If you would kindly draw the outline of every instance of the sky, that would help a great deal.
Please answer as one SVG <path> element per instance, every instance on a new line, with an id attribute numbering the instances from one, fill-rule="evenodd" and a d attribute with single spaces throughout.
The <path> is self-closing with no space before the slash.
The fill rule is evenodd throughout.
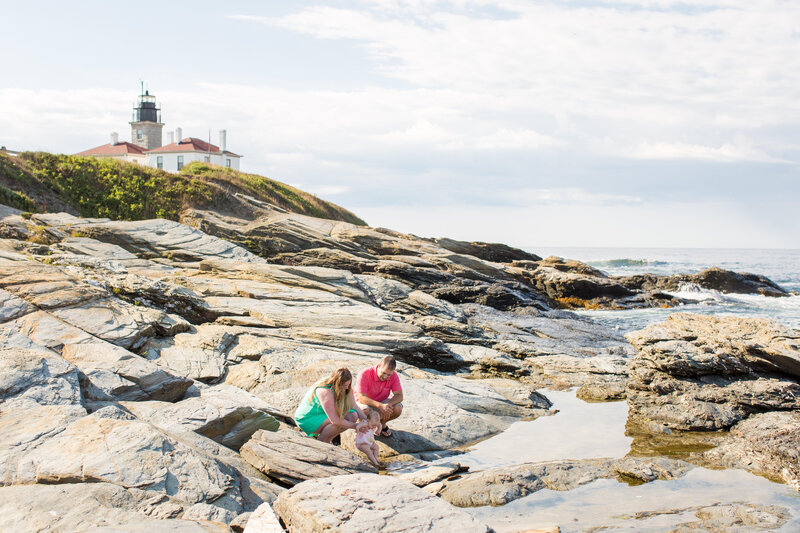
<path id="1" fill-rule="evenodd" d="M 778 248 L 800 247 L 800 2 L 777 0 L 622 0 L 534 1 L 434 0 L 187 2 L 28 1 L 3 3 L 4 31 L 0 33 L 0 144 L 11 149 L 74 153 L 106 143 L 112 130 L 130 141 L 129 119 L 141 82 L 158 98 L 166 131 L 181 127 L 184 135 L 217 141 L 219 129 L 227 129 L 228 149 L 243 155 L 241 169 L 283 181 L 350 209 L 371 224 L 423 236 L 502 242 L 529 249 L 560 246 Z"/>

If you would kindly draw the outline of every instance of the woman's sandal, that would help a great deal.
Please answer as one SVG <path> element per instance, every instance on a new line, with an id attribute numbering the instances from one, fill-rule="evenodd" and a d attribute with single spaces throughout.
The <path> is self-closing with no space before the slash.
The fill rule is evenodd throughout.
<path id="1" fill-rule="evenodd" d="M 384 426 L 379 434 L 383 437 L 391 437 L 392 435 L 392 431 L 388 428 L 389 427 L 384 425 Z"/>

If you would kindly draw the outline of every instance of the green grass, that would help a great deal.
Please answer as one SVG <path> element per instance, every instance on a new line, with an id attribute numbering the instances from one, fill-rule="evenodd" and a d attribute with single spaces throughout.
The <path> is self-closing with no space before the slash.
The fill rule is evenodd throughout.
<path id="1" fill-rule="evenodd" d="M 29 175 L 52 190 L 73 207 L 84 217 L 105 217 L 117 220 L 135 220 L 151 218 L 164 218 L 177 220 L 184 203 L 202 204 L 211 200 L 211 188 L 197 180 L 117 160 L 52 154 L 41 152 L 24 152 L 20 157 L 23 169 L 28 171 Z"/>
<path id="2" fill-rule="evenodd" d="M 35 204 L 29 197 L 22 193 L 12 190 L 0 185 L 0 204 L 6 205 L 21 210 L 30 212 L 37 211 Z"/>
<path id="3" fill-rule="evenodd" d="M 241 192 L 293 212 L 363 225 L 367 224 L 352 213 L 334 204 L 321 200 L 315 196 L 277 181 L 261 176 L 196 162 L 189 164 L 178 174 L 117 160 L 35 152 L 25 152 L 16 157 L 0 154 L 0 180 L 37 198 L 31 191 L 44 191 L 71 206 L 83 217 L 105 217 L 117 220 L 138 220 L 152 218 L 179 220 L 180 214 L 186 208 L 214 209 L 232 205 L 242 201 L 231 197 L 233 192 Z M 0 202 L 27 211 L 38 211 L 30 197 L 4 187 L 0 191 Z"/>
<path id="4" fill-rule="evenodd" d="M 321 218 L 333 219 L 346 221 L 358 225 L 367 225 L 364 221 L 351 212 L 334 204 L 324 201 L 313 195 L 272 179 L 259 175 L 246 173 L 227 168 L 207 164 L 199 162 L 193 162 L 181 169 L 181 174 L 188 176 L 200 177 L 218 182 L 229 183 L 242 188 L 250 195 L 260 200 L 269 202 L 291 211 Z"/>

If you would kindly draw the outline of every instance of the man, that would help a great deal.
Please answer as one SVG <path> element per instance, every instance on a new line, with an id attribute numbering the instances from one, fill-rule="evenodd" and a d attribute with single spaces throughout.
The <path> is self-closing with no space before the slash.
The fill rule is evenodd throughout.
<path id="1" fill-rule="evenodd" d="M 399 417 L 403 409 L 403 394 L 399 378 L 396 372 L 396 360 L 390 355 L 383 358 L 381 362 L 373 367 L 369 367 L 359 372 L 354 390 L 357 402 L 365 408 L 373 409 L 379 413 L 383 429 L 380 434 L 385 437 L 391 436 L 391 430 L 387 427 L 388 422 Z"/>

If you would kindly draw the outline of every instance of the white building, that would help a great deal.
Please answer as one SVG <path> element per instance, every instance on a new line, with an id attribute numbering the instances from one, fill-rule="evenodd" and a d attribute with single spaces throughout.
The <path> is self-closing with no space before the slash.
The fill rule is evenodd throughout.
<path id="1" fill-rule="evenodd" d="M 89 156 L 116 159 L 135 163 L 143 165 L 146 164 L 146 150 L 135 144 L 127 142 L 119 142 L 117 133 L 111 133 L 111 143 L 75 154 L 79 156 Z"/>
<path id="2" fill-rule="evenodd" d="M 152 167 L 175 172 L 180 171 L 182 167 L 193 161 L 199 161 L 234 169 L 239 171 L 239 160 L 241 156 L 226 150 L 226 131 L 222 129 L 219 133 L 220 138 L 219 147 L 197 138 L 189 138 L 181 139 L 181 128 L 176 130 L 176 137 L 181 140 L 146 152 L 146 165 Z M 168 136 L 172 137 L 172 132 L 169 132 Z"/>
<path id="3" fill-rule="evenodd" d="M 74 155 L 118 159 L 174 172 L 180 171 L 182 167 L 193 161 L 200 161 L 238 170 L 241 156 L 227 150 L 226 142 L 227 130 L 219 130 L 219 146 L 215 146 L 205 141 L 195 138 L 183 138 L 181 128 L 177 128 L 174 133 L 168 132 L 169 144 L 162 146 L 162 132 L 164 124 L 161 120 L 160 108 L 157 107 L 155 96 L 144 90 L 137 101 L 130 124 L 132 142 L 119 142 L 118 133 L 111 133 L 111 143 L 78 153 Z"/>

